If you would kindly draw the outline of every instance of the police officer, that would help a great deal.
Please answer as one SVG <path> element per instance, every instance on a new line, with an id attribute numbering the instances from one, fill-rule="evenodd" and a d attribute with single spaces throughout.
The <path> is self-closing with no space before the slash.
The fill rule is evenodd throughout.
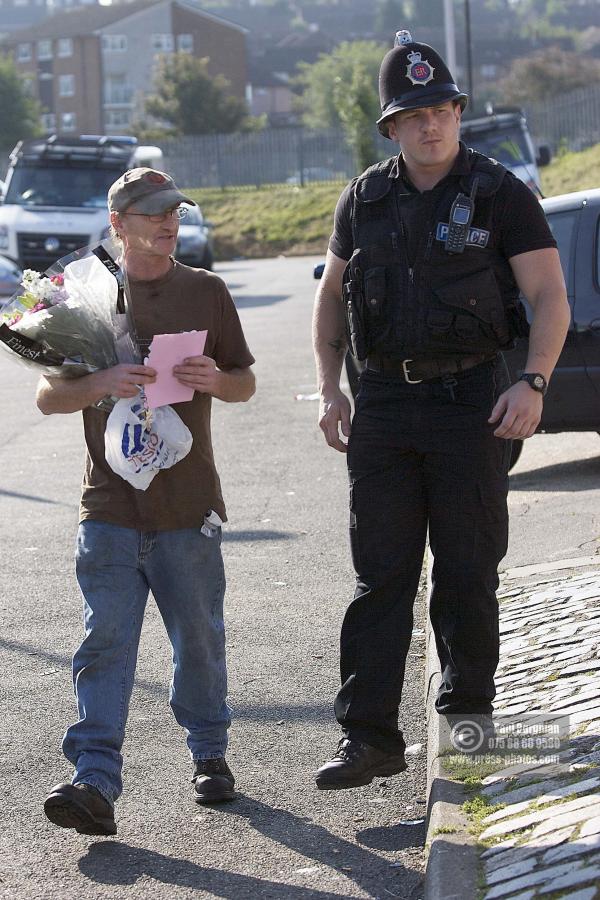
<path id="1" fill-rule="evenodd" d="M 315 301 L 313 336 L 321 400 L 319 424 L 330 447 L 347 454 L 350 483 L 350 536 L 357 585 L 341 631 L 341 687 L 334 705 L 343 734 L 336 753 L 316 774 L 320 789 L 355 787 L 406 769 L 398 713 L 427 533 L 434 558 L 430 614 L 443 676 L 435 707 L 442 715 L 491 717 L 498 652 L 497 568 L 508 547 L 507 489 L 511 440 L 531 437 L 540 421 L 544 394 L 567 332 L 569 312 L 557 249 L 538 202 L 527 187 L 495 161 L 466 148 L 459 140 L 461 113 L 467 101 L 437 51 L 416 41 L 402 31 L 380 67 L 381 133 L 399 145 L 400 154 L 369 168 L 345 188 L 337 205 L 324 274 Z M 521 380 L 511 386 L 501 352 L 528 329 L 517 302 L 521 290 L 533 309 L 527 364 Z M 366 361 L 351 427 L 350 404 L 338 385 L 347 342 L 357 357 Z"/>

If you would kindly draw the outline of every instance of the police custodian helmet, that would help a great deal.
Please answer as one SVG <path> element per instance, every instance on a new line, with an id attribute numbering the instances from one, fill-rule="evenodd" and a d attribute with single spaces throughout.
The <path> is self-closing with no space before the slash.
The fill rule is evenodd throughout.
<path id="1" fill-rule="evenodd" d="M 408 31 L 400 31 L 396 33 L 395 46 L 387 53 L 382 62 L 379 74 L 379 92 L 382 114 L 376 123 L 381 134 L 388 138 L 388 120 L 402 110 L 431 107 L 454 99 L 458 100 L 462 110 L 467 105 L 467 95 L 459 90 L 445 62 L 433 48 L 426 44 L 414 42 Z"/>

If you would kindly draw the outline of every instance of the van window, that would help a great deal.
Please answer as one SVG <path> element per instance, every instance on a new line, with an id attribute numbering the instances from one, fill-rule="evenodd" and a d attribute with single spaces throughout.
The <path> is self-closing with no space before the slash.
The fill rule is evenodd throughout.
<path id="1" fill-rule="evenodd" d="M 547 214 L 547 220 L 553 235 L 557 243 L 558 250 L 566 284 L 568 289 L 571 282 L 572 249 L 576 223 L 578 216 L 578 211 L 567 211 Z"/>
<path id="2" fill-rule="evenodd" d="M 468 130 L 468 121 L 464 124 L 462 137 L 466 144 L 482 153 L 495 159 L 507 167 L 512 168 L 521 165 L 531 165 L 535 162 L 533 158 L 524 133 L 520 127 L 516 126 L 505 128 L 499 128 L 481 132 Z"/>
<path id="3" fill-rule="evenodd" d="M 596 236 L 595 258 L 596 262 L 595 281 L 597 288 L 600 288 L 600 216 L 597 221 Z"/>
<path id="4" fill-rule="evenodd" d="M 108 188 L 121 175 L 122 169 L 65 166 L 57 165 L 46 168 L 25 165 L 16 167 L 13 172 L 7 192 L 6 203 L 29 207 L 44 206 L 106 208 Z"/>

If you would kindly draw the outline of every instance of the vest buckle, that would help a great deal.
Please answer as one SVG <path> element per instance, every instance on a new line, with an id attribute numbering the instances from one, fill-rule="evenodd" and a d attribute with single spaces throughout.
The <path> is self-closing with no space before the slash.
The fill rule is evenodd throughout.
<path id="1" fill-rule="evenodd" d="M 404 377 L 406 382 L 410 384 L 416 384 L 421 383 L 424 379 L 411 379 L 408 368 L 408 364 L 412 362 L 412 359 L 406 359 L 402 361 L 402 366 Z"/>

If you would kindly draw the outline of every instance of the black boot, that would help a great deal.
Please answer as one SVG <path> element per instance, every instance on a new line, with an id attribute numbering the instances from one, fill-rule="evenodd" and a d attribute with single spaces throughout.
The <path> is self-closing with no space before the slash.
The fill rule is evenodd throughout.
<path id="1" fill-rule="evenodd" d="M 351 788 L 370 784 L 375 776 L 391 776 L 404 771 L 407 767 L 403 752 L 389 753 L 357 740 L 344 738 L 339 741 L 337 752 L 334 757 L 326 763 L 317 771 L 316 780 L 317 787 L 322 790 Z"/>
<path id="2" fill-rule="evenodd" d="M 97 789 L 90 785 L 83 783 L 74 785 L 66 783 L 62 783 L 54 787 L 44 803 L 44 811 L 48 819 L 55 824 L 64 828 L 73 828 L 79 833 L 89 835 L 113 835 L 117 832 L 112 805 L 105 799 Z"/>
<path id="3" fill-rule="evenodd" d="M 192 778 L 194 785 L 194 800 L 199 803 L 213 803 L 231 800 L 235 798 L 234 784 L 235 780 L 224 758 L 202 760 L 194 760 L 194 772 Z"/>

